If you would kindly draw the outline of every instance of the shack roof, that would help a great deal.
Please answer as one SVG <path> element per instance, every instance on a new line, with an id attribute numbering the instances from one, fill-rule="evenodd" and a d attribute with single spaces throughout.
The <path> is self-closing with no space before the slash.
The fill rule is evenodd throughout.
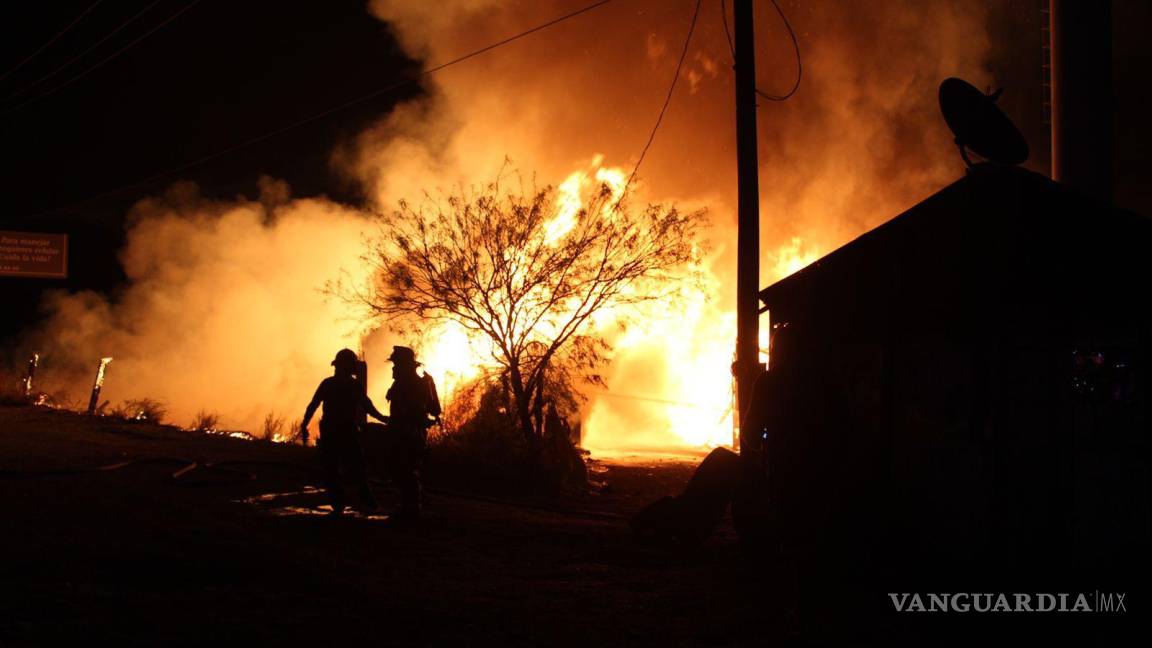
<path id="1" fill-rule="evenodd" d="M 888 335 L 910 330 L 970 327 L 990 319 L 1031 326 L 1048 319 L 1080 320 L 1149 312 L 1149 280 L 1152 276 L 1152 219 L 1098 202 L 1038 174 L 1019 168 L 984 164 L 971 168 L 966 175 L 908 210 L 836 250 L 802 270 L 763 289 L 759 295 L 774 322 L 802 323 L 826 329 L 856 329 L 862 336 L 882 330 Z"/>

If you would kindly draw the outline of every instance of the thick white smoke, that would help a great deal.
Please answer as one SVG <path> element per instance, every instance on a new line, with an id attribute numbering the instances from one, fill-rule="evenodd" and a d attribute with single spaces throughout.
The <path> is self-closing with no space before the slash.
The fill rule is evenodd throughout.
<path id="1" fill-rule="evenodd" d="M 140 202 L 131 214 L 132 226 L 120 256 L 129 284 L 123 292 L 111 298 L 90 292 L 52 295 L 45 301 L 50 323 L 35 341 L 45 357 L 43 373 L 50 384 L 64 376 L 74 391 L 83 391 L 100 356 L 112 356 L 103 393 L 113 401 L 147 396 L 168 404 L 171 421 L 186 425 L 200 409 L 222 413 L 225 426 L 254 430 L 270 411 L 289 419 L 299 416 L 315 383 L 328 371 L 329 358 L 339 347 L 358 345 L 358 323 L 347 318 L 348 309 L 319 292 L 325 281 L 339 279 L 341 266 L 354 269 L 365 220 L 347 208 L 319 199 L 286 200 L 273 194 L 284 189 L 270 183 L 261 202 L 211 203 L 198 198 L 193 187 L 176 187 L 163 197 Z"/>

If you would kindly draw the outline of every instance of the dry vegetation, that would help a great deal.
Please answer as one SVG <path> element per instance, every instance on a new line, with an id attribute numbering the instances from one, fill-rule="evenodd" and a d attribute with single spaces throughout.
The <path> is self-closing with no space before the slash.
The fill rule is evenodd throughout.
<path id="1" fill-rule="evenodd" d="M 157 424 L 163 424 L 168 412 L 167 407 L 162 401 L 146 397 L 136 399 L 129 399 L 124 401 L 107 414 L 112 417 L 129 421 L 146 421 Z"/>
<path id="2" fill-rule="evenodd" d="M 205 432 L 214 431 L 219 429 L 219 417 L 217 413 L 202 409 L 197 413 L 188 429 L 192 431 Z"/>
<path id="3" fill-rule="evenodd" d="M 440 426 L 433 427 L 429 434 L 429 470 L 444 480 L 457 482 L 472 488 L 513 491 L 556 492 L 588 487 L 587 474 L 582 457 L 566 437 L 558 438 L 545 432 L 544 439 L 536 440 L 523 436 L 513 405 L 513 397 L 500 379 L 487 378 L 475 381 L 458 391 L 445 409 Z"/>
<path id="4" fill-rule="evenodd" d="M 584 488 L 587 484 L 584 466 L 575 448 L 564 443 L 550 445 L 526 439 L 521 432 L 513 403 L 513 398 L 500 374 L 492 374 L 477 380 L 457 392 L 445 405 L 441 423 L 429 431 L 429 458 L 427 470 L 461 487 L 497 491 L 557 492 Z M 275 411 L 268 412 L 259 429 L 248 432 L 224 429 L 220 415 L 213 409 L 202 407 L 182 430 L 271 443 L 300 444 L 300 419 L 290 420 Z M 158 399 L 143 397 L 124 400 L 115 405 L 109 400 L 100 401 L 95 418 L 126 423 L 164 425 L 168 416 L 166 404 Z M 84 413 L 88 405 L 63 393 L 52 396 L 36 390 L 30 398 L 24 395 L 22 378 L 11 374 L 0 384 L 0 405 L 22 406 L 38 403 L 53 409 Z"/>
<path id="5" fill-rule="evenodd" d="M 279 440 L 283 437 L 285 420 L 283 416 L 279 416 L 274 412 L 269 412 L 264 418 L 260 432 L 254 435 L 256 439 L 269 442 Z"/>

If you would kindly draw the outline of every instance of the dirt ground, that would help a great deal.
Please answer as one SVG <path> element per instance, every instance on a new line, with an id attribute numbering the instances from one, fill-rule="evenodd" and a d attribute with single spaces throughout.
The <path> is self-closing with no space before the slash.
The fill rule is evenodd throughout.
<path id="1" fill-rule="evenodd" d="M 633 538 L 626 522 L 633 512 L 660 495 L 678 493 L 695 467 L 690 460 L 617 460 L 592 466 L 608 486 L 603 492 L 555 497 L 493 497 L 428 485 L 426 516 L 414 526 L 395 526 L 382 516 L 330 518 L 314 512 L 325 500 L 314 488 L 313 450 L 187 432 L 155 425 L 120 423 L 41 408 L 5 407 L 0 408 L 0 498 L 4 519 L 0 536 L 0 645 L 91 644 L 147 645 L 324 644 L 347 640 L 382 645 L 756 645 L 775 643 L 755 578 L 745 572 L 734 532 L 726 525 L 700 548 L 646 544 Z M 152 457 L 115 470 L 75 472 L 71 469 Z M 199 466 L 175 480 L 170 475 L 192 460 Z M 383 485 L 378 493 L 386 507 L 392 495 Z M 205 462 L 248 462 L 206 469 Z"/>

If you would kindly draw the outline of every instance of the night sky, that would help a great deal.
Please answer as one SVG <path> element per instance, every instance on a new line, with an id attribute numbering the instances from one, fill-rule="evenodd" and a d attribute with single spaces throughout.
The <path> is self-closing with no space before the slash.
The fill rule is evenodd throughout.
<path id="1" fill-rule="evenodd" d="M 33 321 L 40 292 L 47 287 L 111 289 L 121 278 L 115 255 L 124 233 L 124 214 L 134 202 L 178 180 L 192 180 L 210 197 L 257 196 L 256 180 L 263 175 L 286 179 L 296 195 L 324 194 L 341 201 L 357 202 L 357 187 L 330 168 L 332 150 L 388 111 L 395 103 L 422 91 L 418 83 L 179 173 L 136 185 L 143 179 L 199 159 L 383 87 L 420 69 L 399 50 L 386 25 L 369 15 L 364 0 L 310 2 L 158 0 L 102 2 L 62 38 L 0 82 L 0 138 L 6 163 L 0 202 L 0 228 L 69 232 L 72 236 L 70 279 L 63 281 L 3 279 L 7 315 L 0 327 L 0 339 L 10 337 Z M 1148 67 L 1152 54 L 1145 38 L 1152 10 L 1145 1 L 1126 0 L 1114 2 L 1116 122 L 1117 200 L 1121 206 L 1152 214 L 1152 191 L 1148 187 L 1150 133 L 1144 115 L 1149 104 Z M 1046 127 L 1041 108 L 1040 0 L 990 0 L 993 72 L 1009 87 L 1003 103 L 1033 145 L 1031 168 L 1042 171 L 1047 163 Z M 40 3 L 5 22 L 0 48 L 0 69 L 10 70 L 92 4 L 87 1 Z M 145 8 L 145 14 L 98 48 L 40 85 L 29 87 Z M 187 8 L 184 12 L 112 60 L 52 94 L 36 99 Z"/>
<path id="2" fill-rule="evenodd" d="M 258 177 L 266 175 L 287 180 L 297 195 L 326 194 L 339 200 L 356 201 L 356 187 L 328 168 L 331 150 L 385 112 L 396 102 L 422 90 L 416 84 L 172 176 L 92 200 L 85 199 L 180 166 L 385 86 L 419 68 L 400 52 L 386 25 L 369 15 L 362 0 L 302 3 L 261 0 L 232 3 L 204 0 L 101 67 L 51 95 L 23 106 L 22 102 L 66 81 L 156 26 L 190 4 L 190 0 L 162 0 L 133 23 L 89 55 L 23 95 L 0 102 L 0 131 L 6 160 L 0 211 L 4 229 L 71 232 L 72 240 L 70 279 L 51 283 L 56 287 L 107 289 L 121 277 L 114 253 L 123 235 L 123 215 L 136 200 L 177 180 L 194 180 L 206 195 L 215 197 L 256 196 Z M 148 0 L 103 2 L 55 44 L 0 83 L 0 96 L 9 97 L 46 75 L 152 3 Z M 34 51 L 92 3 L 80 2 L 43 3 L 17 20 L 6 21 L 0 52 L 0 66 L 7 70 Z M 6 301 L 19 310 L 0 327 L 0 337 L 17 333 L 48 281 L 3 278 Z"/>

